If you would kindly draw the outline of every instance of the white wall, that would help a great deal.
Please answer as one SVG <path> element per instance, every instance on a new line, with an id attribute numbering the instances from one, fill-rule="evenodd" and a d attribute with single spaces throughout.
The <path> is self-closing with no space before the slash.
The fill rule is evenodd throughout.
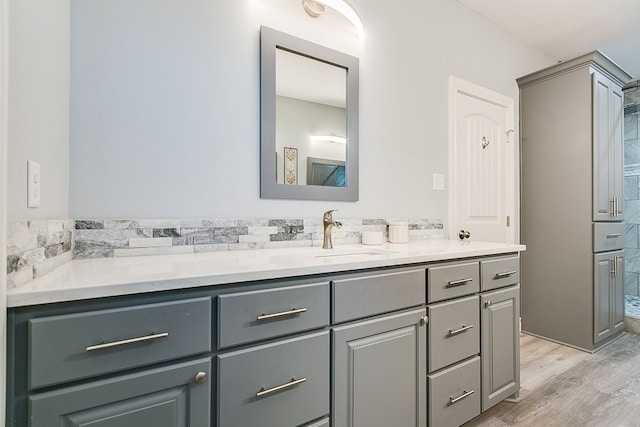
<path id="1" fill-rule="evenodd" d="M 483 18 L 452 0 L 390 2 L 386 0 L 350 0 L 365 25 L 365 37 L 359 40 L 347 27 L 333 28 L 307 16 L 296 0 L 109 0 L 71 0 L 71 125 L 69 214 L 72 218 L 249 217 L 314 217 L 328 208 L 338 208 L 342 217 L 412 217 L 447 218 L 447 193 L 431 191 L 431 174 L 447 172 L 448 78 L 451 74 L 517 99 L 515 78 L 555 62 L 504 34 Z M 265 25 L 360 57 L 360 202 L 341 202 L 262 200 L 259 196 L 259 25 Z M 11 170 L 12 187 L 21 174 Z M 13 209 L 14 215 L 25 216 L 31 213 Z M 67 196 L 60 187 L 60 201 Z"/>
<path id="2" fill-rule="evenodd" d="M 69 146 L 69 0 L 20 0 L 9 2 L 9 109 L 8 113 L 9 165 L 8 216 L 9 220 L 40 218 L 68 218 Z M 27 207 L 27 178 L 26 171 L 27 159 L 41 163 L 41 206 L 36 209 Z"/>
<path id="3" fill-rule="evenodd" d="M 6 406 L 6 324 L 7 317 L 6 306 L 7 277 L 6 275 L 7 231 L 7 139 L 8 83 L 8 0 L 0 0 L 0 271 L 4 272 L 0 276 L 0 424 L 5 420 Z"/>

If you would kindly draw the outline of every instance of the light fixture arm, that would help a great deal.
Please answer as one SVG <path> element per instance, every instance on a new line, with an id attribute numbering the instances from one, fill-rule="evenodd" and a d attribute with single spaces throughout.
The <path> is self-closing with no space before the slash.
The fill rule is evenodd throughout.
<path id="1" fill-rule="evenodd" d="M 324 6 L 330 7 L 342 15 L 353 24 L 357 31 L 359 36 L 362 37 L 364 30 L 362 22 L 359 16 L 353 7 L 345 0 L 304 0 L 302 1 L 305 11 L 314 18 L 320 16 L 324 11 Z"/>

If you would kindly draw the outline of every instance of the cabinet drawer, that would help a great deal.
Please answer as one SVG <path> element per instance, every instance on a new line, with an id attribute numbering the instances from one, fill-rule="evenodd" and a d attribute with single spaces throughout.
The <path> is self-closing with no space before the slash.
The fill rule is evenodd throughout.
<path id="1" fill-rule="evenodd" d="M 509 257 L 499 258 L 481 261 L 481 267 L 482 279 L 481 286 L 483 291 L 509 286 L 516 284 L 520 282 L 520 258 L 517 256 L 511 256 Z"/>
<path id="2" fill-rule="evenodd" d="M 218 349 L 235 345 L 269 338 L 325 326 L 329 324 L 329 283 L 321 283 L 221 295 L 218 299 L 219 335 Z"/>
<path id="3" fill-rule="evenodd" d="M 428 302 L 434 302 L 458 297 L 475 293 L 479 291 L 480 287 L 479 278 L 479 262 L 470 262 L 468 263 L 460 263 L 439 265 L 428 268 L 427 272 L 428 276 L 427 295 Z"/>
<path id="4" fill-rule="evenodd" d="M 477 295 L 432 305 L 428 307 L 429 320 L 428 327 L 429 359 L 429 373 L 479 353 L 480 346 L 479 307 Z"/>
<path id="5" fill-rule="evenodd" d="M 425 269 L 414 269 L 412 270 L 404 270 L 386 273 L 349 277 L 332 281 L 333 291 L 333 323 L 337 323 L 420 305 L 425 303 Z"/>
<path id="6" fill-rule="evenodd" d="M 218 427 L 254 426 L 269 427 L 298 426 L 329 414 L 329 332 L 326 331 L 218 355 Z"/>
<path id="7" fill-rule="evenodd" d="M 40 427 L 62 426 L 69 427 L 90 426 L 100 427 L 151 426 L 155 427 L 182 426 L 211 426 L 211 386 L 208 380 L 211 376 L 211 358 L 206 358 L 138 372 L 37 394 L 29 396 L 29 427 Z M 205 382 L 193 380 L 196 376 L 205 374 Z"/>
<path id="8" fill-rule="evenodd" d="M 481 413 L 480 384 L 480 357 L 476 357 L 432 375 L 428 375 L 428 386 L 429 426 L 434 427 L 458 427 Z"/>
<path id="9" fill-rule="evenodd" d="M 623 249 L 625 241 L 625 223 L 593 223 L 593 251 L 595 253 L 614 250 Z"/>
<path id="10" fill-rule="evenodd" d="M 209 297 L 180 301 L 48 317 L 29 320 L 29 389 L 36 388 L 163 361 L 211 351 L 211 303 Z"/>

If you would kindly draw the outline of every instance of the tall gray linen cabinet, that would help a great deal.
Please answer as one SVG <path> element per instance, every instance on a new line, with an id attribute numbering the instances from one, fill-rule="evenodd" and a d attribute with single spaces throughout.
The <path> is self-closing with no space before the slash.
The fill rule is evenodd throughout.
<path id="1" fill-rule="evenodd" d="M 624 331 L 624 250 L 623 139 L 623 87 L 632 77 L 600 52 L 596 51 L 570 61 L 564 62 L 517 79 L 520 90 L 521 198 L 521 240 L 528 248 L 522 255 L 521 301 L 522 331 L 588 351 L 593 351 L 615 338 Z"/>

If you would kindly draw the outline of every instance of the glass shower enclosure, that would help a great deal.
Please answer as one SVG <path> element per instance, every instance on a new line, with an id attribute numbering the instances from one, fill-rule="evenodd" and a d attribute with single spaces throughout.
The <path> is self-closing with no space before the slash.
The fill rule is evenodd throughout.
<path id="1" fill-rule="evenodd" d="M 626 316 L 640 319 L 640 241 L 639 237 L 640 229 L 640 80 L 626 85 L 624 91 L 624 181 L 626 233 L 625 238 L 625 284 Z"/>

